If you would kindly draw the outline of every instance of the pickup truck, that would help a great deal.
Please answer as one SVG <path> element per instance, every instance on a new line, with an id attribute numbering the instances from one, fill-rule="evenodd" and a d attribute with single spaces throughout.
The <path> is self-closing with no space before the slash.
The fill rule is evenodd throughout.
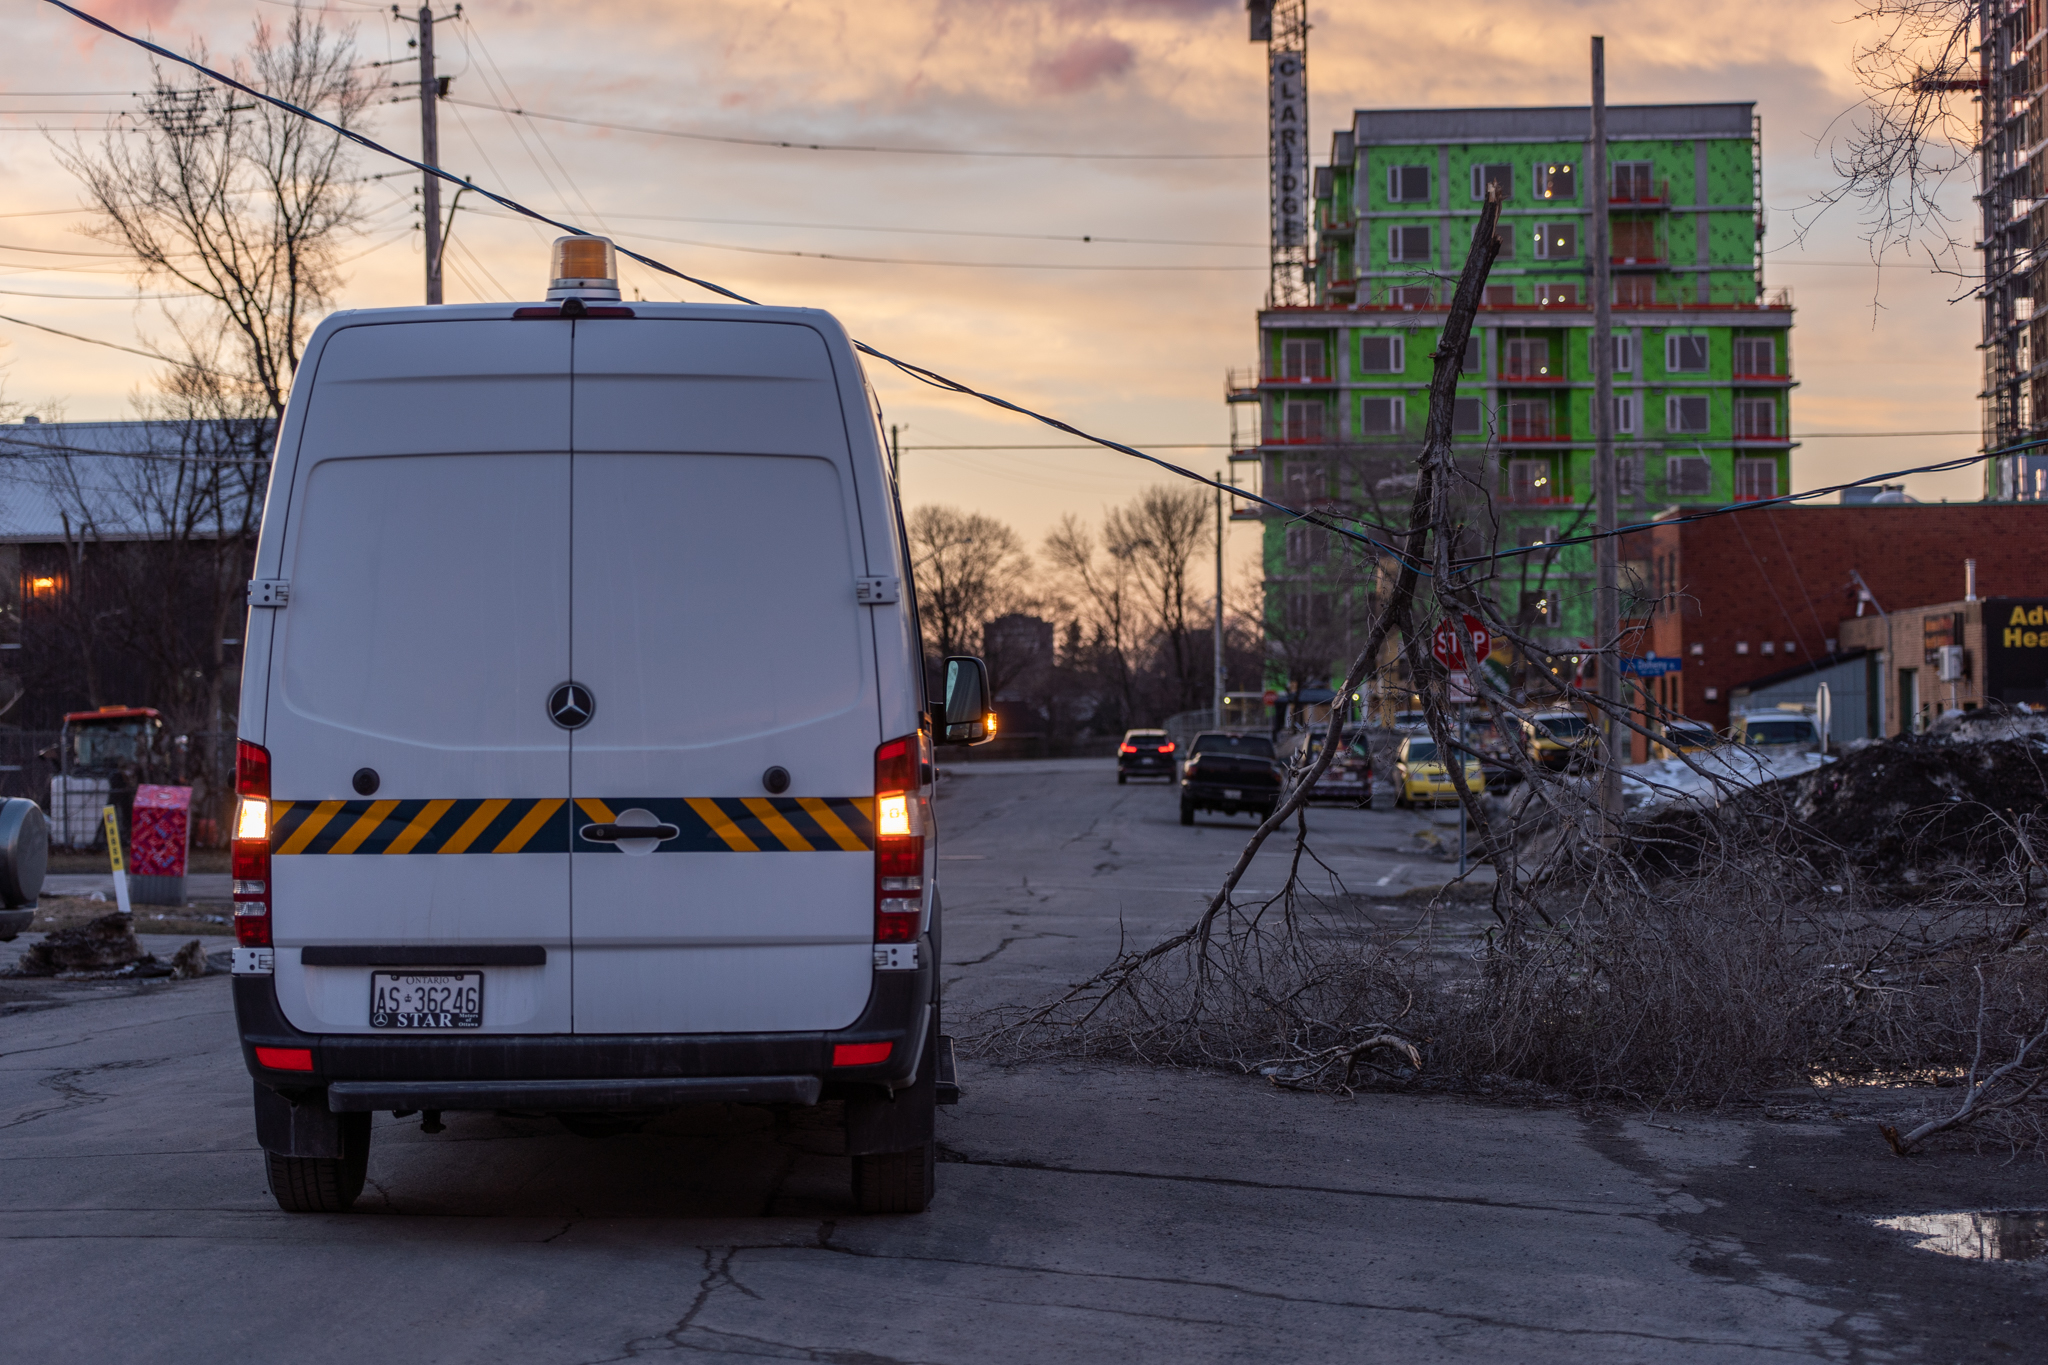
<path id="1" fill-rule="evenodd" d="M 1181 775 L 1180 824 L 1192 826 L 1197 809 L 1226 814 L 1251 813 L 1262 819 L 1269 816 L 1280 800 L 1281 777 L 1271 740 L 1264 736 L 1205 731 L 1195 737 Z"/>

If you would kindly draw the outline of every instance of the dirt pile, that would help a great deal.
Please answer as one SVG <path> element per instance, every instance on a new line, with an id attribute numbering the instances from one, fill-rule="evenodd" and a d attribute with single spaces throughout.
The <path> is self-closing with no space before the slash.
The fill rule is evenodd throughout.
<path id="1" fill-rule="evenodd" d="M 55 930 L 27 949 L 6 975 L 16 977 L 55 977 L 75 980 L 160 978 L 191 979 L 204 976 L 217 969 L 197 938 L 187 943 L 166 963 L 144 949 L 137 938 L 132 917 L 117 912 L 98 917 L 85 925 Z"/>

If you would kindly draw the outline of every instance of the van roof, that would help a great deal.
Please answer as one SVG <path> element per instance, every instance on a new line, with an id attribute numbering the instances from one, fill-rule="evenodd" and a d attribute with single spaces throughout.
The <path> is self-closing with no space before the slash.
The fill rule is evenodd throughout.
<path id="1" fill-rule="evenodd" d="M 629 317 L 608 316 L 585 320 L 594 325 L 638 319 L 799 322 L 825 325 L 832 330 L 843 330 L 837 318 L 823 309 L 784 306 L 711 303 L 672 303 L 656 301 L 625 300 L 617 303 L 607 300 L 595 306 L 628 310 Z M 506 303 L 398 306 L 381 308 L 340 310 L 327 316 L 320 325 L 323 330 L 351 326 L 450 321 L 516 321 L 524 325 L 554 319 L 514 318 L 517 309 L 558 308 L 560 303 L 536 300 Z"/>

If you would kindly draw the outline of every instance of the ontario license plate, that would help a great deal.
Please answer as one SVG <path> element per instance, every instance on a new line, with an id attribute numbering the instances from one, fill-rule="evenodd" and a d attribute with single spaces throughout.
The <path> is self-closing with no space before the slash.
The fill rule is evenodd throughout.
<path id="1" fill-rule="evenodd" d="M 1232 800 L 1241 799 L 1243 794 L 1241 789 L 1226 789 L 1225 794 L 1226 798 Z"/>
<path id="2" fill-rule="evenodd" d="M 482 972 L 399 971 L 371 973 L 370 1027 L 399 1030 L 481 1028 Z"/>

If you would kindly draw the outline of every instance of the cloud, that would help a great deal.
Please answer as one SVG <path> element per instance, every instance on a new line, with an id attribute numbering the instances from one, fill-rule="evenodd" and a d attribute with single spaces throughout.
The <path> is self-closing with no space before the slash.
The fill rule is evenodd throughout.
<path id="1" fill-rule="evenodd" d="M 102 0 L 93 8 L 96 16 L 115 26 L 131 32 L 155 27 L 169 20 L 178 7 L 180 0 Z"/>
<path id="2" fill-rule="evenodd" d="M 1060 94 L 1075 93 L 1129 72 L 1135 61 L 1136 52 L 1128 43 L 1106 36 L 1076 38 L 1055 53 L 1039 58 L 1031 67 L 1033 85 L 1040 90 Z"/>

